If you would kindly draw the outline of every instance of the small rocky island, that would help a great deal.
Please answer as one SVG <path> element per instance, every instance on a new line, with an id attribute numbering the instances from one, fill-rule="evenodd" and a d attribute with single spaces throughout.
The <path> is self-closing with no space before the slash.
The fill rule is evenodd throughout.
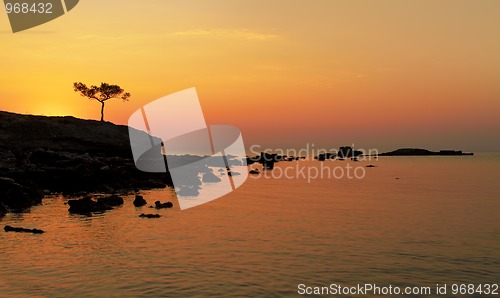
<path id="1" fill-rule="evenodd" d="M 72 195 L 92 192 L 117 193 L 129 190 L 164 188 L 173 184 L 169 173 L 148 173 L 140 171 L 135 167 L 129 139 L 128 126 L 118 125 L 106 122 L 79 119 L 72 117 L 53 117 L 22 115 L 0 111 L 0 217 L 8 212 L 20 212 L 28 209 L 32 206 L 41 203 L 44 194 L 57 193 Z"/>
<path id="2" fill-rule="evenodd" d="M 469 155 L 473 155 L 473 153 L 465 153 L 461 151 L 453 150 L 449 150 L 431 151 L 426 149 L 412 148 L 402 148 L 393 151 L 379 154 L 379 156 L 456 156 Z"/>

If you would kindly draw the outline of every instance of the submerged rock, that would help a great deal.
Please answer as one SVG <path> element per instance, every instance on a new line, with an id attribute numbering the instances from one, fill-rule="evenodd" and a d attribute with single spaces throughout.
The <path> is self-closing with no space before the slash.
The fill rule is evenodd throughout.
<path id="1" fill-rule="evenodd" d="M 257 175 L 261 173 L 258 169 L 253 169 L 249 171 L 249 174 Z"/>
<path id="2" fill-rule="evenodd" d="M 143 206 L 147 204 L 147 201 L 143 198 L 144 197 L 140 195 L 136 195 L 135 198 L 134 202 L 133 203 L 135 207 L 139 207 Z"/>
<path id="3" fill-rule="evenodd" d="M 171 208 L 173 207 L 173 203 L 171 202 L 161 203 L 160 201 L 156 201 L 155 204 L 155 208 L 158 209 Z"/>
<path id="4" fill-rule="evenodd" d="M 18 227 L 14 227 L 7 225 L 4 227 L 4 231 L 7 232 L 15 232 L 24 233 L 43 234 L 44 232 L 45 231 L 38 229 L 29 229 Z"/>
<path id="5" fill-rule="evenodd" d="M 108 205 L 101 202 L 101 203 L 94 201 L 90 196 L 75 200 L 69 200 L 67 204 L 71 207 L 67 210 L 72 213 L 87 215 L 90 215 L 91 213 L 102 212 L 113 209 L 112 207 Z"/>
<path id="6" fill-rule="evenodd" d="M 366 167 L 370 168 L 377 167 L 377 166 L 370 164 L 366 166 Z"/>
<path id="7" fill-rule="evenodd" d="M 147 214 L 141 213 L 143 214 L 139 215 L 139 217 L 144 218 L 159 218 L 162 216 L 158 214 Z"/>
<path id="8" fill-rule="evenodd" d="M 334 159 L 336 158 L 336 154 L 334 153 L 327 153 L 329 152 L 321 154 L 320 154 L 314 158 L 317 159 L 319 161 L 324 161 L 328 159 Z"/>
<path id="9" fill-rule="evenodd" d="M 116 195 L 112 195 L 112 196 L 105 197 L 101 197 L 97 199 L 97 202 L 100 204 L 107 205 L 113 207 L 120 206 L 124 204 L 124 201 L 122 197 Z"/>

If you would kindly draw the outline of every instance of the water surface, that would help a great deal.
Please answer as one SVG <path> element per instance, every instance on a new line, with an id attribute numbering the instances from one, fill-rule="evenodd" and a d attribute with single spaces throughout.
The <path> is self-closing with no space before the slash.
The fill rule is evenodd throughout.
<path id="1" fill-rule="evenodd" d="M 325 286 L 335 283 L 343 285 L 369 283 L 434 287 L 436 283 L 498 283 L 500 275 L 500 154 L 478 154 L 474 156 L 452 157 L 380 157 L 378 161 L 350 162 L 352 166 L 375 164 L 377 168 L 366 168 L 366 178 L 360 179 L 303 179 L 252 177 L 237 191 L 207 204 L 183 211 L 177 208 L 162 210 L 133 207 L 133 196 L 125 197 L 125 204 L 115 210 L 91 217 L 68 214 L 65 198 L 57 196 L 45 199 L 43 204 L 24 214 L 9 214 L 0 220 L 0 225 L 35 227 L 47 231 L 42 235 L 21 234 L 0 232 L 0 297 L 204 297 L 208 296 L 227 297 L 276 297 L 297 295 L 297 284 Z M 157 200 L 177 202 L 171 189 L 142 192 L 150 204 Z M 281 168 L 292 166 L 319 167 L 316 160 L 276 164 Z M 144 219 L 137 216 L 144 212 L 162 214 L 161 219 Z M 333 161 L 324 163 L 327 167 L 343 166 L 350 161 Z"/>

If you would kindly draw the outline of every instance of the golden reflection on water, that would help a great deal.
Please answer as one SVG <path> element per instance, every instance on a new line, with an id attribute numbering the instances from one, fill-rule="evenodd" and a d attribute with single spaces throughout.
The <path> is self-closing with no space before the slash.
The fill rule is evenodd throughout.
<path id="1" fill-rule="evenodd" d="M 0 296 L 68 297 L 139 296 L 260 296 L 271 297 L 297 295 L 297 284 L 317 285 L 370 283 L 400 285 L 433 286 L 437 283 L 496 283 L 500 274 L 500 185 L 500 154 L 479 155 L 471 157 L 384 157 L 377 161 L 350 163 L 354 166 L 376 164 L 377 168 L 366 168 L 365 179 L 314 179 L 309 183 L 303 179 L 271 179 L 250 177 L 246 183 L 235 192 L 202 206 L 182 211 L 177 208 L 162 210 L 133 207 L 133 196 L 125 197 L 125 205 L 103 214 L 88 217 L 69 214 L 63 197 L 48 198 L 29 213 L 8 215 L 0 220 L 0 224 L 40 228 L 47 232 L 42 235 L 17 234 L 0 232 Z M 171 189 L 142 192 L 150 204 L 157 200 L 177 202 Z M 161 219 L 144 219 L 137 216 L 142 213 L 160 213 Z M 301 161 L 298 166 L 318 166 L 317 161 Z M 324 165 L 338 166 L 349 161 L 332 161 Z M 277 167 L 296 166 L 295 162 L 283 163 Z"/>

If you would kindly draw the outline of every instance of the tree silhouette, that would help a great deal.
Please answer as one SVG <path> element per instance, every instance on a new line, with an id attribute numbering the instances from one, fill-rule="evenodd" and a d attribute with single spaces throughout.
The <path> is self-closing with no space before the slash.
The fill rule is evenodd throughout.
<path id="1" fill-rule="evenodd" d="M 105 83 L 101 83 L 100 87 L 96 86 L 87 87 L 84 83 L 79 82 L 74 82 L 74 91 L 80 93 L 80 95 L 86 97 L 90 99 L 94 99 L 101 103 L 101 121 L 104 121 L 104 109 L 106 101 L 112 98 L 120 98 L 124 101 L 128 101 L 131 95 L 130 93 L 124 91 L 120 86 L 116 85 L 112 85 Z"/>

